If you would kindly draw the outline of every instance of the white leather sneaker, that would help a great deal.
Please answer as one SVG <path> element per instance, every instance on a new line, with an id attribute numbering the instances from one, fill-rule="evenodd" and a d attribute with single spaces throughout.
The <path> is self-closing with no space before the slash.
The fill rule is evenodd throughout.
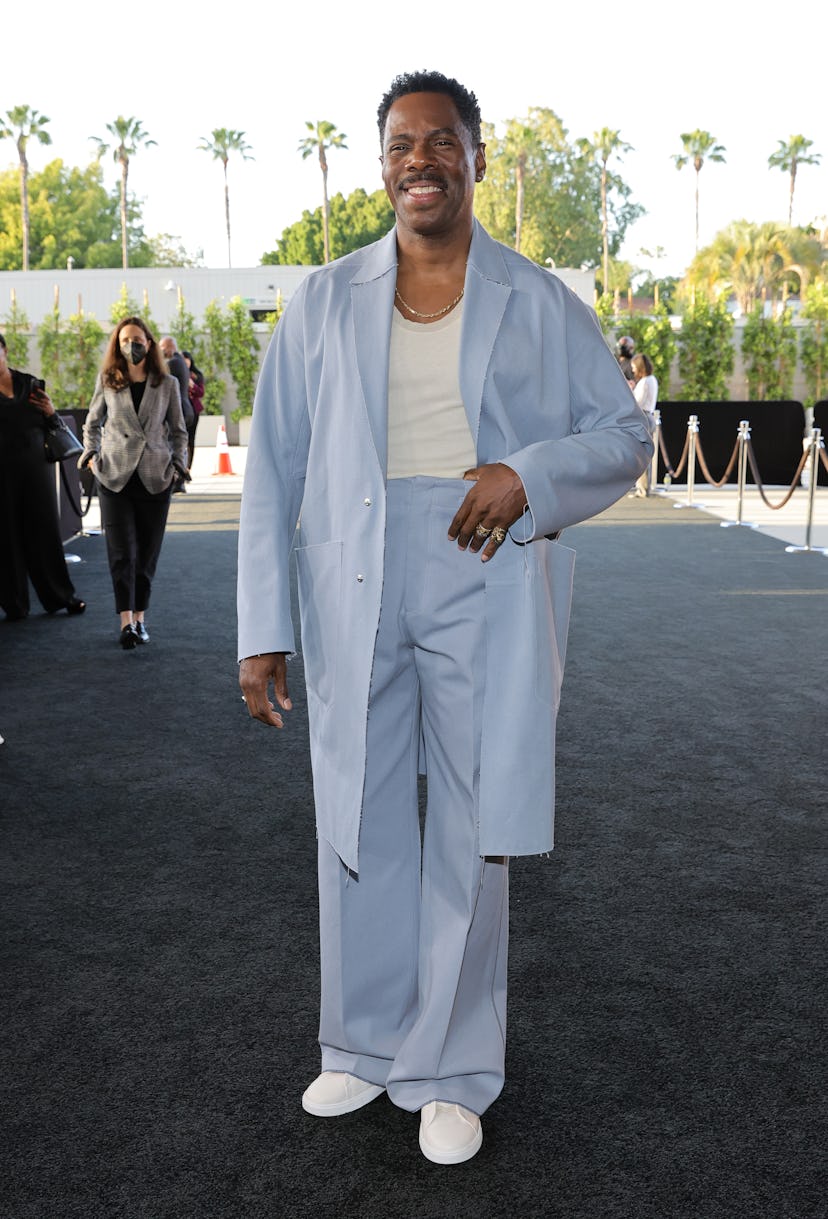
<path id="1" fill-rule="evenodd" d="M 323 1117 L 339 1116 L 356 1110 L 367 1104 L 384 1092 L 384 1087 L 373 1085 L 350 1074 L 336 1071 L 323 1071 L 311 1085 L 307 1088 L 302 1097 L 302 1106 L 305 1111 L 313 1115 Z"/>
<path id="2" fill-rule="evenodd" d="M 459 1104 L 434 1101 L 425 1105 L 421 1111 L 419 1142 L 421 1152 L 431 1161 L 443 1165 L 460 1163 L 472 1158 L 481 1147 L 483 1138 L 480 1117 Z"/>

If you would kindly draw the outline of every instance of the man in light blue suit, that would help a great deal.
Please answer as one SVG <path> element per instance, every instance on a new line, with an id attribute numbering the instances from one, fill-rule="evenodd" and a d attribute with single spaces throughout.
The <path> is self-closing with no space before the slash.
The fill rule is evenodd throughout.
<path id="1" fill-rule="evenodd" d="M 653 452 L 649 430 L 592 315 L 553 275 L 492 240 L 473 218 L 473 190 L 486 171 L 477 100 L 466 88 L 436 72 L 397 77 L 378 110 L 383 180 L 398 221 L 389 236 L 311 275 L 288 305 L 267 355 L 257 391 L 242 507 L 238 594 L 240 682 L 251 715 L 279 729 L 290 706 L 285 659 L 295 648 L 289 589 L 289 553 L 296 548 L 319 855 L 322 1071 L 301 1098 L 307 1112 L 328 1118 L 353 1111 L 386 1091 L 395 1105 L 420 1114 L 419 1147 L 436 1164 L 469 1160 L 483 1143 L 480 1116 L 504 1087 L 508 856 L 550 851 L 553 843 L 555 721 L 563 672 L 574 554 L 557 539 L 562 529 L 604 509 L 629 490 Z M 428 805 L 422 844 L 417 813 L 417 768 L 427 773 Z"/>

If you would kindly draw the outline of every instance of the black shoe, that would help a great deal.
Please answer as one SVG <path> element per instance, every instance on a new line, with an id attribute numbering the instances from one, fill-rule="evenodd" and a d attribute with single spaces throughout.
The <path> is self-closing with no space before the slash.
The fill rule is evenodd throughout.
<path id="1" fill-rule="evenodd" d="M 150 641 L 150 636 L 143 621 L 137 621 L 133 623 L 133 627 L 137 635 L 137 642 L 140 644 L 148 644 Z"/>
<path id="2" fill-rule="evenodd" d="M 119 640 L 121 647 L 126 650 L 134 649 L 139 644 L 139 636 L 133 624 L 128 624 L 121 629 Z"/>
<path id="3" fill-rule="evenodd" d="M 76 598 L 72 598 L 65 608 L 68 615 L 78 615 L 84 613 L 86 608 L 86 604 L 83 600 Z"/>

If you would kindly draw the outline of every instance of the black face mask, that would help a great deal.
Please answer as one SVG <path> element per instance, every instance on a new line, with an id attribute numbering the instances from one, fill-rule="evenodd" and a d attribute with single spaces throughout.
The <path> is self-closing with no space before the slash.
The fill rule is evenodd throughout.
<path id="1" fill-rule="evenodd" d="M 139 341 L 133 341 L 128 344 L 123 344 L 121 348 L 123 355 L 134 365 L 140 364 L 145 358 L 149 348 L 143 343 Z"/>

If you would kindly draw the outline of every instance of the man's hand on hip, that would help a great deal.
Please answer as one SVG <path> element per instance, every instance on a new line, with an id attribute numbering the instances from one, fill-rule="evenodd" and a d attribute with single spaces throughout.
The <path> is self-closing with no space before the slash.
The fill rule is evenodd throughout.
<path id="1" fill-rule="evenodd" d="M 482 561 L 488 561 L 494 556 L 505 538 L 507 529 L 524 513 L 526 505 L 525 489 L 517 473 L 502 463 L 494 463 L 468 470 L 463 478 L 474 482 L 449 527 L 448 535 L 451 540 L 456 540 L 461 549 L 469 549 L 475 553 L 483 548 Z"/>
<path id="2" fill-rule="evenodd" d="M 268 683 L 273 682 L 275 700 L 284 711 L 292 710 L 292 703 L 288 693 L 286 675 L 286 653 L 269 653 L 242 659 L 239 671 L 239 683 L 250 715 L 264 723 L 281 729 L 284 725 L 283 720 L 268 697 Z"/>

